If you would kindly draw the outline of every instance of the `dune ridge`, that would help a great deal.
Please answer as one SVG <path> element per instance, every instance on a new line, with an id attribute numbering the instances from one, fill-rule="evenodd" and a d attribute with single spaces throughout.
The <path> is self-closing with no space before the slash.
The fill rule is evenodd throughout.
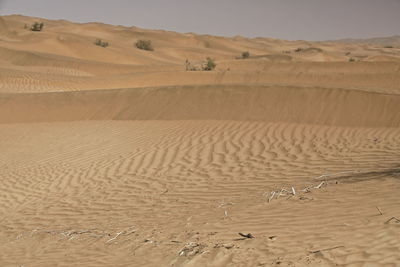
<path id="1" fill-rule="evenodd" d="M 226 86 L 197 86 L 121 89 L 90 91 L 35 94 L 0 94 L 0 107 L 3 111 L 0 115 L 0 123 L 11 123 L 91 120 L 228 120 L 278 122 L 290 122 L 337 126 L 370 127 L 400 127 L 400 96 L 394 95 L 360 91 L 319 88 L 302 88 L 275 86 Z"/>

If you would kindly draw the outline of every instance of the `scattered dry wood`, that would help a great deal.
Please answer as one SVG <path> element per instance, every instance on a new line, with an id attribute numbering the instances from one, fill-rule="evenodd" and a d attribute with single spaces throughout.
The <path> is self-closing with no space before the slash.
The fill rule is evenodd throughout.
<path id="1" fill-rule="evenodd" d="M 31 238 L 34 234 L 41 234 L 60 235 L 69 240 L 71 240 L 75 239 L 79 236 L 84 235 L 86 235 L 90 237 L 99 238 L 110 237 L 114 234 L 103 231 L 92 229 L 94 230 L 47 230 L 35 229 L 30 232 L 30 234 Z M 127 236 L 137 231 L 136 229 L 133 229 L 133 227 L 130 227 L 120 232 L 116 233 L 114 237 L 105 242 L 108 243 L 118 238 L 120 235 Z M 21 234 L 17 236 L 17 239 L 23 238 L 25 234 Z"/>

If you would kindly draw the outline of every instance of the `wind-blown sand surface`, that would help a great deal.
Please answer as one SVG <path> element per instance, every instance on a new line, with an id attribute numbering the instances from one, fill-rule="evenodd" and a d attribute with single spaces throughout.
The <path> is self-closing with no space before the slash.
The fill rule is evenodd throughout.
<path id="1" fill-rule="evenodd" d="M 3 16 L 0 22 L 0 266 L 349 266 L 400 266 L 400 80 L 400 49 L 354 43 L 286 41 L 263 38 L 248 39 L 241 37 L 230 38 L 138 29 L 94 23 L 78 24 L 19 16 Z M 185 71 L 185 60 L 199 61 L 208 56 L 215 58 L 218 67 L 213 71 Z M 133 44 L 139 39 L 151 39 L 156 50 L 152 52 L 136 49 Z M 39 20 L 46 24 L 43 32 L 31 32 L 23 27 Z M 111 43 L 107 48 L 94 46 L 97 37 Z M 251 51 L 250 59 L 237 59 L 243 51 Z M 241 237 L 238 233 L 251 234 L 254 238 Z"/>

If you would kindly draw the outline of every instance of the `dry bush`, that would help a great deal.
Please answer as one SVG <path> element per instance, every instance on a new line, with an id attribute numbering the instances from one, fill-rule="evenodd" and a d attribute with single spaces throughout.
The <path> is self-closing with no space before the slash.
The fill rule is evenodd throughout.
<path id="1" fill-rule="evenodd" d="M 250 53 L 247 51 L 243 52 L 242 51 L 241 57 L 242 55 L 242 59 L 246 59 L 250 57 Z"/>
<path id="2" fill-rule="evenodd" d="M 185 64 L 186 71 L 210 71 L 215 69 L 216 65 L 216 64 L 213 59 L 212 60 L 209 56 L 206 60 L 206 61 L 191 63 L 187 58 Z"/>
<path id="3" fill-rule="evenodd" d="M 212 59 L 209 57 L 208 56 L 206 64 L 203 66 L 203 70 L 206 71 L 210 71 L 215 69 L 216 65 L 216 64 L 213 59 Z"/>
<path id="4" fill-rule="evenodd" d="M 104 48 L 109 46 L 109 43 L 101 40 L 102 39 L 97 39 L 94 44 L 98 46 L 104 47 Z"/>
<path id="5" fill-rule="evenodd" d="M 30 27 L 31 31 L 42 31 L 44 27 L 44 24 L 41 22 L 42 23 L 36 22 L 33 24 L 32 23 L 31 29 Z"/>
<path id="6" fill-rule="evenodd" d="M 154 48 L 152 46 L 152 42 L 149 40 L 138 40 L 135 45 L 138 49 L 140 49 L 148 51 L 154 51 Z"/>

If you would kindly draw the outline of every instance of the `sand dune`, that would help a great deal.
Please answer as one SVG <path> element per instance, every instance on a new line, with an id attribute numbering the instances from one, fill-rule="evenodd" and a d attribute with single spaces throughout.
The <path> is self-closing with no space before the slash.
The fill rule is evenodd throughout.
<path id="1" fill-rule="evenodd" d="M 384 46 L 391 46 L 398 47 L 400 44 L 400 36 L 398 35 L 393 35 L 395 36 L 385 37 L 381 37 L 362 39 L 351 39 L 353 38 L 348 39 L 344 39 L 336 40 L 336 42 L 349 43 L 361 43 Z"/>
<path id="2" fill-rule="evenodd" d="M 362 91 L 333 89 L 272 86 L 226 86 L 192 86 L 90 91 L 34 94 L 6 94 L 0 95 L 0 123 L 45 122 L 95 120 L 225 120 L 302 123 L 335 126 L 374 127 L 400 127 L 400 95 L 393 95 Z"/>
<path id="3" fill-rule="evenodd" d="M 400 216 L 400 50 L 375 44 L 291 41 L 266 38 L 220 37 L 90 23 L 80 24 L 60 20 L 56 21 L 14 15 L 0 17 L 0 239 L 0 266 L 398 266 L 400 262 L 399 220 Z M 216 60 L 217 68 L 212 71 L 185 71 L 185 60 L 200 64 L 208 55 Z M 139 39 L 150 39 L 156 49 L 152 52 L 136 49 L 133 44 Z M 33 32 L 24 27 L 43 20 L 45 27 L 42 32 Z M 93 44 L 97 37 L 109 42 L 111 46 L 104 48 Z M 243 51 L 250 51 L 250 58 L 238 59 Z M 237 233 L 250 234 L 255 238 L 244 238 Z"/>

